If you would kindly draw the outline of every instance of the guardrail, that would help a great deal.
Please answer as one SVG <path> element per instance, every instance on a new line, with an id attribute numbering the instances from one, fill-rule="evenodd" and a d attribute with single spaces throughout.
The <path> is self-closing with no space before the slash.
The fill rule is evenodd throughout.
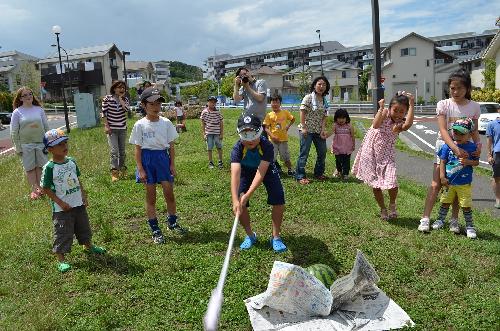
<path id="1" fill-rule="evenodd" d="M 55 106 L 51 108 L 44 108 L 45 113 L 46 112 L 50 112 L 56 114 L 57 114 L 60 112 L 64 113 L 64 106 Z M 75 112 L 75 107 L 73 106 L 67 106 L 68 110 L 68 112 Z"/>
<path id="2" fill-rule="evenodd" d="M 350 103 L 341 103 L 339 104 L 329 104 L 328 113 L 329 116 L 333 116 L 336 109 L 341 108 L 346 110 L 351 113 L 368 114 L 374 114 L 373 103 L 360 103 L 356 104 Z M 415 105 L 415 113 L 421 115 L 435 115 L 436 106 L 434 105 Z M 301 106 L 296 104 L 292 105 L 282 104 L 282 108 L 291 111 L 298 111 Z M 223 106 L 217 106 L 222 109 L 228 108 L 237 108 L 242 109 L 242 106 L 230 105 L 225 105 Z M 269 103 L 266 108 L 271 108 Z"/>

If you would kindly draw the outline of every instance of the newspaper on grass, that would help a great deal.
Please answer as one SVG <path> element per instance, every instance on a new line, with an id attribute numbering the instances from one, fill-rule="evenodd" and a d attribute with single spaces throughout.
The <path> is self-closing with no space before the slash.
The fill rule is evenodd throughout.
<path id="1" fill-rule="evenodd" d="M 294 331 L 331 330 L 345 331 L 352 330 L 384 330 L 401 328 L 405 326 L 414 326 L 413 322 L 406 312 L 375 285 L 380 279 L 361 251 L 357 251 L 355 262 L 350 274 L 336 280 L 329 290 L 316 278 L 299 266 L 278 261 L 274 262 L 266 292 L 245 300 L 247 309 L 253 329 L 257 331 L 272 330 Z"/>

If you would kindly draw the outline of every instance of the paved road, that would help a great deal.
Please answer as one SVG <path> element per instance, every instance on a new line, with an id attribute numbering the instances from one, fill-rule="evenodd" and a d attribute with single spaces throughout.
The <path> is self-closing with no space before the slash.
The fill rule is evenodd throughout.
<path id="1" fill-rule="evenodd" d="M 0 131 L 0 154 L 8 150 L 12 147 L 12 143 L 10 137 L 10 126 L 6 126 L 7 129 Z M 65 125 L 64 114 L 60 114 L 54 115 L 52 114 L 48 115 L 48 121 L 50 129 L 60 127 Z M 76 116 L 69 114 L 69 122 L 72 123 L 76 121 Z"/>

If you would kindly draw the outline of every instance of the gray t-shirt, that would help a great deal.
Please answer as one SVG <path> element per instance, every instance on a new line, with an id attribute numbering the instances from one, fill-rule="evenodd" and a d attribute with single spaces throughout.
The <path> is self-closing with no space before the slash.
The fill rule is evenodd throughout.
<path id="1" fill-rule="evenodd" d="M 264 119 L 266 114 L 267 102 L 267 97 L 261 103 L 255 100 L 250 93 L 249 93 L 241 86 L 239 90 L 239 95 L 243 97 L 243 103 L 244 113 L 249 114 L 253 114 L 258 117 L 262 122 Z M 250 84 L 250 87 L 258 93 L 260 94 L 267 95 L 267 88 L 268 90 L 267 84 L 265 80 L 259 79 Z"/>

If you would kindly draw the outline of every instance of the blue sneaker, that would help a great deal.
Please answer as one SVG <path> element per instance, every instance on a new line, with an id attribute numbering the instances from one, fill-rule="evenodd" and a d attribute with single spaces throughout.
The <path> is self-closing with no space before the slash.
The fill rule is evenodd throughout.
<path id="1" fill-rule="evenodd" d="M 240 245 L 240 249 L 243 250 L 247 250 L 251 248 L 257 241 L 257 237 L 255 231 L 253 234 L 253 237 L 251 237 L 247 235 L 244 240 Z"/>
<path id="2" fill-rule="evenodd" d="M 277 238 L 271 237 L 270 241 L 270 245 L 273 249 L 275 252 L 280 253 L 286 251 L 287 249 L 286 245 L 285 245 L 280 237 Z"/>

